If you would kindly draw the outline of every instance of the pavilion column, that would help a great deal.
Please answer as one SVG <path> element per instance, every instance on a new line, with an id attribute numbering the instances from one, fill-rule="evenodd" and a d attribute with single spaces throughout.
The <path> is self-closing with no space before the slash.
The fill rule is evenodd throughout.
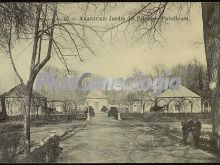
<path id="1" fill-rule="evenodd" d="M 193 113 L 193 103 L 191 103 L 191 113 Z"/>
<path id="2" fill-rule="evenodd" d="M 202 112 L 204 112 L 205 107 L 204 106 L 204 102 L 200 102 L 202 103 Z"/>
<path id="3" fill-rule="evenodd" d="M 121 115 L 119 111 L 117 114 L 118 116 L 118 120 L 121 120 Z"/>

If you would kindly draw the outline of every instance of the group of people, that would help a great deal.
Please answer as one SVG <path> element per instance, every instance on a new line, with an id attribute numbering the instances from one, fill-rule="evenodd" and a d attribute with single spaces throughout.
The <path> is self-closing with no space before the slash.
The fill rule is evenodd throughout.
<path id="1" fill-rule="evenodd" d="M 191 119 L 187 121 L 185 118 L 185 120 L 181 122 L 183 134 L 183 137 L 182 142 L 185 144 L 187 144 L 187 140 L 190 134 L 191 133 L 193 137 L 195 147 L 198 147 L 199 146 L 200 138 L 202 127 L 201 123 L 198 119 L 197 117 L 195 117 L 191 118 Z"/>

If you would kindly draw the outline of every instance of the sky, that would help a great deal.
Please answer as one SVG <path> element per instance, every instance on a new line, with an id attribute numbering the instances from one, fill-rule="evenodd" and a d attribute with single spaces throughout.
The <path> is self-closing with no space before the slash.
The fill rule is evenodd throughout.
<path id="1" fill-rule="evenodd" d="M 111 33 L 106 33 L 103 37 L 103 41 L 100 41 L 90 30 L 87 33 L 89 44 L 95 53 L 95 55 L 88 51 L 82 51 L 83 62 L 80 62 L 78 58 L 74 57 L 70 57 L 68 60 L 68 66 L 73 70 L 77 70 L 81 72 L 90 72 L 97 75 L 109 77 L 126 77 L 130 75 L 135 68 L 145 73 L 148 73 L 152 71 L 152 66 L 156 64 L 163 64 L 168 68 L 180 63 L 184 64 L 191 61 L 193 58 L 197 58 L 200 62 L 204 64 L 206 63 L 204 45 L 196 46 L 193 42 L 202 41 L 203 37 L 201 8 L 200 3 L 194 3 L 190 15 L 190 21 L 168 21 L 169 24 L 163 27 L 162 35 L 164 39 L 161 43 L 161 45 L 157 44 L 153 45 L 150 41 L 146 40 L 135 42 L 132 39 L 132 34 L 127 40 L 122 31 L 125 26 L 121 26 L 115 38 L 111 41 Z M 26 80 L 27 80 L 29 72 L 31 54 L 33 41 L 31 40 L 21 40 L 23 41 L 17 42 L 13 50 L 16 65 L 21 76 Z M 0 56 L 0 90 L 4 91 L 9 89 L 19 83 L 19 82 L 15 75 L 9 59 L 7 55 L 2 53 Z M 87 13 L 87 17 L 93 16 L 110 17 L 110 16 L 123 17 L 125 13 L 140 8 L 140 3 L 128 3 L 118 4 L 118 7 L 109 9 L 105 14 L 99 15 L 95 13 L 93 8 L 89 9 Z M 60 9 L 61 12 L 69 15 L 76 22 L 80 22 L 80 17 L 84 15 L 76 4 L 62 3 Z M 120 23 L 120 21 L 90 21 L 89 24 L 97 27 L 111 25 Z M 52 58 L 47 65 L 56 67 L 61 69 L 65 68 L 53 52 Z M 171 8 L 166 15 L 172 14 L 175 9 Z M 43 46 L 43 51 L 45 51 L 46 45 Z"/>

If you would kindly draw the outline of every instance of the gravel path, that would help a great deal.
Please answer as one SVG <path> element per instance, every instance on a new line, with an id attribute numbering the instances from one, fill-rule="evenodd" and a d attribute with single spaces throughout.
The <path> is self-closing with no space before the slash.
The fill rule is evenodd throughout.
<path id="1" fill-rule="evenodd" d="M 118 121 L 112 118 L 108 118 L 106 114 L 96 114 L 96 117 L 87 123 L 86 127 L 81 130 L 69 138 L 61 142 L 61 145 L 64 149 L 57 163 L 139 163 L 171 163 L 175 162 L 188 163 L 197 163 L 202 162 L 206 163 L 210 162 L 220 162 L 218 158 L 211 154 L 187 145 L 183 145 L 180 143 L 181 135 L 176 131 L 177 127 L 161 123 L 146 123 L 138 121 Z M 178 124 L 177 122 L 172 124 Z"/>

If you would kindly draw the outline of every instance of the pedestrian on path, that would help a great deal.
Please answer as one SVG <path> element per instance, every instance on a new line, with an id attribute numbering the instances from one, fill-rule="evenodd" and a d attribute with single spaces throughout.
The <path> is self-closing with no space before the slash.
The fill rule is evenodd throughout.
<path id="1" fill-rule="evenodd" d="M 186 119 L 185 120 L 181 122 L 182 128 L 182 137 L 183 135 L 182 142 L 183 144 L 187 144 L 187 140 L 189 135 L 190 130 L 189 125 Z"/>
<path id="2" fill-rule="evenodd" d="M 194 123 L 192 128 L 192 132 L 194 141 L 195 147 L 199 147 L 200 140 L 201 130 L 202 128 L 201 123 L 196 116 L 195 118 L 194 116 Z"/>
<path id="3" fill-rule="evenodd" d="M 189 121 L 188 122 L 189 130 L 192 134 L 192 130 L 194 123 L 194 119 L 191 117 Z"/>
<path id="4" fill-rule="evenodd" d="M 190 144 L 193 143 L 193 137 L 192 132 L 192 128 L 194 124 L 194 121 L 192 117 L 191 116 L 189 120 L 187 120 L 188 129 L 189 133 L 187 140 L 189 144 L 190 142 Z"/>

